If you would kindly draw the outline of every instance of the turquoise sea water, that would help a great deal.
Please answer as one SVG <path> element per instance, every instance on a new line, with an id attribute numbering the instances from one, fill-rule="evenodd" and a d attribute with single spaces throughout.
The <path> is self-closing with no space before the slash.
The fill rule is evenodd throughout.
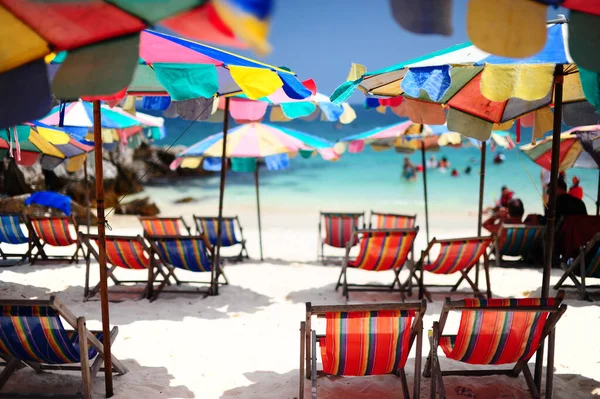
<path id="1" fill-rule="evenodd" d="M 363 152 L 356 154 L 345 153 L 339 162 L 327 162 L 316 156 L 308 160 L 298 157 L 292 160 L 290 169 L 282 171 L 268 171 L 262 168 L 260 174 L 261 204 L 264 208 L 287 208 L 291 211 L 328 210 L 361 210 L 378 209 L 403 213 L 423 213 L 423 185 L 421 173 L 413 183 L 400 178 L 404 154 L 398 154 L 392 150 L 376 152 L 367 147 Z M 429 170 L 427 174 L 430 214 L 458 213 L 474 215 L 477 210 L 479 184 L 480 150 L 475 147 L 463 148 L 443 148 L 438 152 L 426 154 L 427 158 L 434 154 L 438 160 L 444 155 L 449 159 L 451 166 L 459 171 L 460 177 L 450 177 L 450 171 Z M 484 201 L 485 205 L 491 205 L 499 196 L 501 185 L 508 185 L 524 203 L 526 213 L 540 213 L 544 210 L 537 190 L 541 190 L 540 168 L 517 150 L 501 151 L 507 158 L 502 165 L 494 165 L 492 161 L 494 153 L 488 149 Z M 335 123 L 323 122 L 292 121 L 284 124 L 286 127 L 318 135 L 332 141 L 376 127 L 399 122 L 400 118 L 392 114 L 384 115 L 356 106 L 358 117 L 352 124 L 339 127 Z M 176 182 L 166 188 L 149 187 L 148 191 L 159 204 L 171 204 L 174 199 L 184 196 L 191 196 L 215 203 L 218 195 L 219 179 L 215 177 L 187 179 Z M 254 174 L 229 172 L 227 177 L 226 194 L 226 205 L 233 208 L 243 205 L 253 205 L 255 200 Z M 175 144 L 187 146 L 222 130 L 221 124 L 196 122 Z M 567 172 L 568 181 L 575 174 L 580 176 L 585 193 L 596 197 L 598 177 L 598 171 L 573 169 Z M 168 137 L 155 144 L 163 146 L 171 145 L 184 130 L 190 126 L 190 122 L 178 119 L 166 119 Z M 585 201 L 589 212 L 595 212 L 595 201 L 586 195 Z M 408 156 L 414 164 L 421 164 L 421 154 L 418 152 Z M 527 143 L 531 134 L 526 131 L 523 135 L 521 144 Z M 465 175 L 464 170 L 469 164 L 472 168 L 471 175 Z"/>

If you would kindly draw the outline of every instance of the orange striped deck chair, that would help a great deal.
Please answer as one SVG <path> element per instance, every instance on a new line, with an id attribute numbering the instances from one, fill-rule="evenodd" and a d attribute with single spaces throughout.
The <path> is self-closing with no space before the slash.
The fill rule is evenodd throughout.
<path id="1" fill-rule="evenodd" d="M 579 292 L 579 296 L 582 300 L 590 298 L 587 292 L 587 288 L 597 288 L 600 286 L 591 286 L 586 284 L 586 279 L 591 278 L 600 278 L 600 232 L 597 232 L 585 246 L 580 247 L 580 253 L 569 265 L 563 265 L 565 272 L 559 281 L 553 288 L 557 290 L 564 287 L 575 287 Z M 575 284 L 570 286 L 563 283 L 569 277 Z"/>
<path id="2" fill-rule="evenodd" d="M 79 251 L 81 251 L 82 257 L 86 257 L 82 246 L 77 237 L 78 226 L 73 215 L 61 217 L 38 217 L 30 216 L 28 219 L 36 236 L 31 239 L 35 240 L 39 243 L 37 253 L 33 256 L 31 264 L 34 264 L 40 256 L 42 260 L 62 260 L 69 259 L 71 264 L 73 262 L 78 262 Z M 75 245 L 75 251 L 72 256 L 67 255 L 51 256 L 46 253 L 44 249 L 46 245 L 57 247 L 65 247 Z"/>
<path id="3" fill-rule="evenodd" d="M 426 300 L 416 303 L 388 303 L 376 304 L 313 306 L 310 302 L 306 304 L 306 319 L 301 323 L 300 350 L 300 374 L 299 399 L 303 399 L 305 378 L 311 378 L 313 399 L 317 397 L 317 375 L 352 376 L 366 376 L 394 374 L 400 377 L 400 383 L 404 398 L 411 399 L 406 377 L 405 366 L 411 349 L 416 340 L 414 373 L 413 398 L 419 398 L 423 324 L 423 318 L 427 307 Z M 319 335 L 312 327 L 313 317 L 324 318 L 326 322 L 325 335 Z M 317 370 L 317 360 L 320 356 L 322 364 L 321 370 Z"/>
<path id="4" fill-rule="evenodd" d="M 92 383 L 103 362 L 103 346 L 104 338 L 102 332 L 91 331 L 86 328 L 85 317 L 76 317 L 72 312 L 53 295 L 49 300 L 0 299 L 0 357 L 7 361 L 0 376 L 0 397 L 73 397 L 92 398 Z M 48 387 L 45 392 L 25 393 L 20 390 L 28 384 L 19 384 L 20 392 L 4 392 L 4 385 L 17 370 L 27 366 L 40 373 L 47 370 L 77 370 L 81 372 L 83 383 L 76 395 L 67 395 L 56 392 L 58 387 Z M 127 374 L 127 369 L 114 355 L 112 356 L 113 372 L 120 374 Z M 118 334 L 118 327 L 114 326 L 109 338 L 112 343 Z M 73 330 L 65 329 L 62 320 L 66 322 Z"/>
<path id="5" fill-rule="evenodd" d="M 354 230 L 352 240 L 359 241 L 359 253 L 355 260 L 350 259 L 351 242 L 348 244 L 340 275 L 336 287 L 336 291 L 341 285 L 343 289 L 343 295 L 349 300 L 349 291 L 393 291 L 398 283 L 398 290 L 402 295 L 411 288 L 405 289 L 399 280 L 399 273 L 410 257 L 411 268 L 414 264 L 414 254 L 413 249 L 414 241 L 419 229 L 419 227 L 408 229 L 374 229 Z M 390 286 L 375 284 L 348 284 L 347 279 L 348 268 L 357 268 L 365 270 L 381 272 L 390 270 L 394 271 L 395 279 Z"/>
<path id="6" fill-rule="evenodd" d="M 191 235 L 191 230 L 182 217 L 138 217 L 142 225 L 144 231 L 144 235 L 160 236 L 171 235 Z"/>
<path id="7" fill-rule="evenodd" d="M 429 332 L 431 350 L 424 369 L 424 377 L 431 377 L 431 386 L 432 398 L 437 397 L 446 398 L 443 376 L 449 375 L 482 376 L 501 374 L 517 378 L 522 371 L 532 398 L 540 398 L 540 387 L 535 384 L 530 370 L 527 364 L 529 360 L 544 343 L 544 339 L 548 338 L 546 390 L 546 396 L 551 398 L 554 357 L 554 333 L 556 324 L 566 309 L 566 305 L 561 305 L 565 291 L 559 291 L 556 298 L 492 299 L 467 299 L 452 302 L 447 298 L 438 322 L 434 322 L 433 327 Z M 459 362 L 474 365 L 497 366 L 508 364 L 516 364 L 510 369 L 487 368 L 483 370 L 441 370 L 437 348 L 441 348 L 446 358 Z M 453 335 L 444 335 L 444 329 L 449 312 L 461 311 L 461 318 L 457 333 Z M 539 371 L 541 377 L 541 367 Z"/>
<path id="8" fill-rule="evenodd" d="M 335 248 L 340 248 L 345 249 L 349 242 L 354 246 L 358 244 L 358 241 L 352 239 L 352 233 L 354 229 L 365 229 L 365 216 L 364 212 L 360 213 L 346 213 L 320 212 L 319 218 L 318 231 L 319 246 L 318 247 L 318 259 L 325 264 L 327 260 L 333 261 L 340 258 L 325 255 L 325 245 Z"/>
<path id="9" fill-rule="evenodd" d="M 227 279 L 221 268 L 218 277 L 213 265 L 213 249 L 205 235 L 197 236 L 175 235 L 168 235 L 164 236 L 147 236 L 152 252 L 151 257 L 157 256 L 160 264 L 166 268 L 167 272 L 163 280 L 156 289 L 151 292 L 151 300 L 155 300 L 161 292 L 192 293 L 202 293 L 206 296 L 213 294 L 216 284 L 228 284 Z M 206 273 L 210 274 L 210 281 L 182 281 L 175 274 L 176 270 L 182 270 L 195 273 Z M 205 290 L 194 288 L 187 290 L 180 289 L 168 291 L 164 289 L 172 277 L 178 286 L 185 284 L 205 284 L 209 287 Z M 222 275 L 224 279 L 224 283 L 219 283 L 218 279 Z M 150 287 L 152 290 L 153 284 Z"/>
<path id="10" fill-rule="evenodd" d="M 462 238 L 441 240 L 433 239 L 422 253 L 421 258 L 418 262 L 415 270 L 420 272 L 418 277 L 419 293 L 420 300 L 424 295 L 431 301 L 431 292 L 426 287 L 451 287 L 451 292 L 455 292 L 463 281 L 467 282 L 475 295 L 481 294 L 476 283 L 472 281 L 468 274 L 472 269 L 476 267 L 479 261 L 483 258 L 483 263 L 487 289 L 487 297 L 491 298 L 491 293 L 489 273 L 489 261 L 487 251 L 491 245 L 493 240 L 491 236 L 485 237 L 480 237 Z M 424 272 L 447 275 L 459 272 L 461 277 L 457 283 L 453 285 L 426 285 L 424 282 Z M 439 250 L 437 257 L 431 262 L 430 254 L 437 247 Z"/>
<path id="11" fill-rule="evenodd" d="M 155 267 L 155 262 L 150 258 L 151 250 L 149 246 L 140 235 L 134 236 L 128 236 L 108 235 L 106 238 L 106 248 L 107 278 L 111 278 L 115 286 L 143 283 L 145 287 L 142 297 L 147 297 L 150 291 L 148 285 L 149 281 L 157 281 L 157 274 L 165 275 L 161 268 Z M 84 292 L 84 297 L 88 299 L 94 296 L 100 290 L 100 283 L 90 289 L 90 277 L 91 255 L 98 261 L 99 260 L 98 245 L 98 236 L 79 233 L 79 237 L 82 244 L 88 249 L 86 259 L 86 278 Z M 119 279 L 115 276 L 115 272 L 118 268 L 134 270 L 139 270 L 147 278 L 139 280 L 123 280 Z M 125 293 L 130 291 L 111 289 L 110 292 L 120 292 Z M 148 277 L 148 273 L 153 273 L 153 276 Z"/>
<path id="12" fill-rule="evenodd" d="M 496 266 L 499 267 L 503 256 L 510 256 L 527 258 L 535 247 L 535 245 L 543 239 L 545 231 L 545 226 L 518 224 L 503 224 L 495 237 L 494 250 L 496 261 Z"/>
<path id="13" fill-rule="evenodd" d="M 416 215 L 409 215 L 389 213 L 383 213 L 371 211 L 369 221 L 369 228 L 376 229 L 393 229 L 412 228 L 416 226 Z"/>
<path id="14" fill-rule="evenodd" d="M 229 247 L 237 245 L 241 246 L 239 254 L 234 257 L 237 261 L 241 261 L 245 258 L 249 258 L 248 252 L 246 248 L 246 241 L 243 236 L 243 229 L 240 223 L 238 215 L 233 217 L 222 217 L 221 244 L 222 247 Z M 218 238 L 218 217 L 210 216 L 193 216 L 198 234 L 205 234 L 212 246 L 216 246 Z M 236 232 L 236 231 L 236 225 L 239 232 L 239 239 Z"/>

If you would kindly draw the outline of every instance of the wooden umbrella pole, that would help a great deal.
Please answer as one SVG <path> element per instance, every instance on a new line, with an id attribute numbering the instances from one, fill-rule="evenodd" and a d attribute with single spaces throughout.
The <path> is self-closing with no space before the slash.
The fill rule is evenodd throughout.
<path id="1" fill-rule="evenodd" d="M 227 166 L 227 160 L 226 151 L 229 114 L 229 110 L 230 98 L 226 97 L 225 102 L 223 128 L 223 144 L 221 160 L 220 184 L 218 216 L 217 233 L 217 239 L 214 257 L 213 270 L 214 275 L 213 284 L 211 291 L 212 295 L 218 295 L 218 284 L 220 265 L 220 251 L 222 243 L 223 206 Z"/>
<path id="2" fill-rule="evenodd" d="M 113 397 L 112 367 L 109 312 L 106 258 L 106 238 L 105 225 L 104 202 L 103 169 L 101 120 L 101 114 L 100 101 L 96 99 L 93 103 L 94 131 L 94 140 L 96 185 L 97 219 L 98 227 L 98 248 L 99 256 L 98 260 L 100 272 L 100 286 L 103 340 L 105 377 L 105 389 L 106 397 Z"/>
<path id="3" fill-rule="evenodd" d="M 482 234 L 483 210 L 484 195 L 485 175 L 486 156 L 487 144 L 485 141 L 482 141 L 481 152 L 480 178 L 478 214 L 477 236 L 480 237 Z M 478 287 L 479 281 L 479 269 L 480 265 L 478 261 L 476 268 L 475 286 Z"/>
<path id="4" fill-rule="evenodd" d="M 598 176 L 598 184 L 597 191 L 596 208 L 596 215 L 600 215 L 600 171 L 599 169 Z"/>
<path id="5" fill-rule="evenodd" d="M 427 179 L 427 170 L 424 141 L 421 141 L 421 152 L 423 171 L 423 183 L 424 191 L 425 213 L 425 218 L 426 234 L 427 244 L 430 241 L 429 236 L 429 227 L 428 206 L 428 202 Z"/>
<path id="6" fill-rule="evenodd" d="M 260 254 L 260 258 L 262 262 L 263 258 L 264 260 L 263 255 L 262 234 L 261 221 L 260 202 L 259 197 L 259 167 L 258 158 L 257 161 L 255 172 L 255 180 L 256 196 L 257 206 L 258 228 L 259 236 Z"/>
<path id="7" fill-rule="evenodd" d="M 88 156 L 86 155 L 84 166 L 84 172 L 85 192 L 86 212 L 87 210 L 86 218 L 87 232 L 88 236 L 90 234 L 91 218 L 91 213 L 90 215 L 91 209 L 89 191 L 89 180 L 87 166 L 88 168 Z"/>
<path id="8" fill-rule="evenodd" d="M 545 252 L 542 287 L 542 298 L 547 298 L 549 295 L 550 281 L 553 259 L 553 252 L 555 240 L 557 186 L 559 173 L 560 137 L 562 126 L 563 79 L 563 65 L 557 65 L 555 70 L 554 87 L 554 114 L 551 167 L 551 171 L 549 187 L 549 198 L 548 203 Z M 544 347 L 543 344 L 538 351 L 536 356 L 536 360 L 534 380 L 538 390 L 541 388 L 542 368 Z"/>

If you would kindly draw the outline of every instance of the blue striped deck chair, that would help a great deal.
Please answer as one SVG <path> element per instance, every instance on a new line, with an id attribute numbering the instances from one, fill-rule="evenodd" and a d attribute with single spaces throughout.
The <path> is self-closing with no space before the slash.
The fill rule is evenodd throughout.
<path id="1" fill-rule="evenodd" d="M 10 253 L 5 252 L 0 247 L 0 255 L 4 260 L 12 257 L 19 257 L 24 260 L 30 257 L 33 245 L 28 229 L 24 232 L 22 225 L 27 225 L 27 221 L 19 214 L 0 214 L 0 244 L 8 244 L 12 245 L 27 244 L 28 248 L 24 254 Z"/>
<path id="2" fill-rule="evenodd" d="M 173 235 L 155 236 L 147 235 L 146 237 L 149 242 L 152 251 L 151 258 L 156 255 L 163 266 L 168 270 L 164 280 L 157 288 L 153 288 L 153 284 L 149 283 L 149 292 L 148 296 L 151 301 L 155 300 L 161 292 L 166 292 L 165 287 L 170 278 L 173 278 L 178 286 L 184 284 L 208 284 L 208 289 L 204 290 L 196 289 L 184 291 L 185 290 L 172 290 L 172 292 L 181 293 L 202 293 L 206 296 L 211 295 L 215 291 L 215 285 L 219 284 L 219 276 L 223 274 L 224 284 L 228 284 L 226 277 L 220 267 L 216 270 L 213 270 L 213 260 L 212 247 L 205 236 L 191 236 Z M 175 270 L 182 270 L 195 273 L 210 273 L 210 281 L 182 281 L 175 274 Z"/>
<path id="3" fill-rule="evenodd" d="M 590 286 L 586 284 L 586 278 L 595 278 L 600 279 L 600 232 L 595 234 L 591 240 L 584 246 L 580 247 L 580 254 L 568 265 L 563 265 L 565 271 L 559 282 L 553 287 L 557 290 L 564 287 L 575 287 L 579 291 L 580 299 L 589 299 L 587 288 L 600 288 L 598 285 Z M 568 277 L 573 281 L 574 285 L 570 286 L 563 283 Z"/>
<path id="4" fill-rule="evenodd" d="M 527 258 L 535 247 L 543 238 L 545 231 L 545 226 L 518 224 L 503 224 L 495 237 L 495 241 L 494 250 L 496 258 L 496 266 L 499 267 L 503 256 L 510 256 Z"/>
<path id="5" fill-rule="evenodd" d="M 27 365 L 39 372 L 46 370 L 81 370 L 83 383 L 75 395 L 56 394 L 54 396 L 91 398 L 92 382 L 103 362 L 103 337 L 101 332 L 90 331 L 86 327 L 84 317 L 77 317 L 66 308 L 56 297 L 52 296 L 49 300 L 0 300 L 0 357 L 6 361 L 4 368 L 0 374 L 0 397 L 19 397 L 27 395 L 22 392 L 6 393 L 3 389 L 6 383 L 16 370 Z M 112 355 L 113 371 L 124 375 L 128 369 Z M 48 396 L 48 392 L 55 392 L 56 386 L 42 393 L 30 394 L 35 397 Z M 110 337 L 112 343 L 118 334 L 118 327 L 113 327 Z M 64 329 L 63 318 L 73 330 Z M 18 388 L 23 388 L 27 384 L 20 384 Z M 81 352 L 80 348 L 87 348 Z"/>
<path id="6" fill-rule="evenodd" d="M 240 253 L 234 257 L 237 261 L 241 261 L 245 258 L 249 258 L 248 252 L 246 246 L 246 241 L 243 236 L 243 229 L 240 223 L 238 215 L 233 217 L 223 217 L 221 232 L 221 247 L 229 247 L 237 245 L 241 245 Z M 198 216 L 194 215 L 193 217 L 199 235 L 205 234 L 212 246 L 216 246 L 218 235 L 217 231 L 218 225 L 218 218 L 210 216 Z M 236 224 L 239 231 L 239 239 L 236 233 Z"/>

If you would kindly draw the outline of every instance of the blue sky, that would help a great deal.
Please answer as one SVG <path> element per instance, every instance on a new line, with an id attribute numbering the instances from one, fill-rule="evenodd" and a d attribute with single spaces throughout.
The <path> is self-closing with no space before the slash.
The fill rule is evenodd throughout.
<path id="1" fill-rule="evenodd" d="M 368 70 L 374 70 L 414 58 L 468 40 L 465 21 L 467 0 L 454 0 L 453 19 L 454 33 L 449 36 L 411 34 L 399 26 L 392 18 L 388 0 L 277 0 L 271 26 L 270 40 L 274 48 L 273 52 L 262 60 L 274 65 L 290 67 L 302 79 L 313 78 L 317 83 L 318 91 L 330 95 L 337 86 L 345 81 L 352 62 L 360 63 L 366 66 Z M 363 98 L 362 93 L 355 93 L 350 102 L 362 102 Z M 550 8 L 547 15 L 553 19 L 559 11 Z M 256 58 L 256 54 L 241 52 L 245 55 Z"/>

